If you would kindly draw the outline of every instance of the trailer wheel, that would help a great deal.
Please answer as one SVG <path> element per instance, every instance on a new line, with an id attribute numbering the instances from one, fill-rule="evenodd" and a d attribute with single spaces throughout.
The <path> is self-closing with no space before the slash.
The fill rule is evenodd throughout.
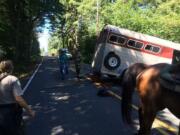
<path id="1" fill-rule="evenodd" d="M 120 65 L 120 60 L 119 56 L 114 53 L 110 52 L 112 53 L 108 53 L 105 58 L 104 62 L 104 66 L 108 69 L 110 70 L 114 70 L 118 68 Z"/>

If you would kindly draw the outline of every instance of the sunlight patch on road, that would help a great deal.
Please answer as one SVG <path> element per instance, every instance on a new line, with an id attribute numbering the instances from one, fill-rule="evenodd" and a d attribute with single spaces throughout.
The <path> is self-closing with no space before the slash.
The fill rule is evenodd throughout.
<path id="1" fill-rule="evenodd" d="M 71 97 L 69 96 L 61 96 L 59 97 L 57 96 L 53 98 L 57 101 L 61 100 L 62 101 L 67 100 Z"/>
<path id="2" fill-rule="evenodd" d="M 81 107 L 77 107 L 73 109 L 76 111 L 81 111 L 83 109 Z"/>
<path id="3" fill-rule="evenodd" d="M 95 82 L 94 84 L 97 86 L 101 86 L 101 83 Z"/>
<path id="4" fill-rule="evenodd" d="M 63 133 L 64 131 L 64 130 L 61 125 L 59 126 L 57 126 L 52 129 L 51 134 L 52 135 L 58 135 L 59 133 Z"/>

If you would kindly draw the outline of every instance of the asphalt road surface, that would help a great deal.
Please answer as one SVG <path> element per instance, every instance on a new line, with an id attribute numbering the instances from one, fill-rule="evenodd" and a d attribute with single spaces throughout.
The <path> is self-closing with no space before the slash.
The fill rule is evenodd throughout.
<path id="1" fill-rule="evenodd" d="M 110 97 L 101 97 L 97 96 L 97 91 L 100 89 L 94 85 L 91 80 L 83 79 L 79 82 L 76 78 L 74 69 L 72 64 L 69 69 L 69 73 L 64 81 L 60 79 L 60 74 L 57 59 L 56 57 L 45 57 L 42 64 L 39 69 L 35 76 L 26 90 L 24 97 L 36 112 L 36 116 L 34 119 L 30 119 L 26 120 L 26 129 L 27 135 L 133 135 L 137 128 L 132 128 L 124 124 L 121 117 L 121 105 L 119 101 L 117 103 L 117 99 Z M 137 115 L 137 111 L 133 111 L 133 118 L 138 125 Z M 153 135 L 161 135 L 157 130 L 153 130 Z M 88 73 L 90 69 L 82 71 Z"/>

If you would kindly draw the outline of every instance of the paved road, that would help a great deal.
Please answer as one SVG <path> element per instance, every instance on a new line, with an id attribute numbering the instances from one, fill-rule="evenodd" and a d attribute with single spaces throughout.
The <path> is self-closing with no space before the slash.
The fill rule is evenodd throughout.
<path id="1" fill-rule="evenodd" d="M 35 119 L 27 121 L 27 135 L 121 135 L 131 135 L 133 131 L 122 123 L 120 111 L 120 102 L 118 102 L 113 98 L 103 98 L 96 95 L 98 89 L 93 85 L 91 81 L 85 80 L 85 79 L 80 82 L 76 80 L 74 71 L 71 66 L 70 71 L 68 77 L 65 81 L 60 80 L 59 70 L 56 58 L 47 57 L 44 60 L 35 77 L 28 88 L 25 93 L 25 97 L 29 103 L 33 106 L 37 113 Z"/>
<path id="2" fill-rule="evenodd" d="M 43 62 L 37 73 L 30 84 L 25 93 L 25 97 L 32 106 L 37 113 L 35 119 L 27 121 L 27 135 L 132 135 L 138 127 L 138 119 L 137 110 L 133 108 L 133 119 L 136 124 L 134 130 L 123 123 L 122 124 L 121 113 L 121 102 L 117 98 L 111 97 L 98 97 L 97 92 L 100 88 L 95 84 L 91 81 L 83 78 L 80 82 L 76 80 L 75 75 L 74 67 L 71 65 L 69 74 L 66 79 L 67 80 L 61 81 L 60 77 L 57 60 L 55 57 L 46 57 Z M 163 131 L 167 129 L 161 127 L 163 123 L 159 126 L 159 122 L 154 122 L 154 128 L 152 130 L 152 135 L 175 135 L 167 131 L 164 134 Z M 160 112 L 161 119 L 165 119 L 170 126 L 176 123 L 175 127 L 177 128 L 177 119 L 168 118 L 172 114 L 164 113 Z M 110 89 L 115 92 L 119 95 L 121 95 L 121 92 L 119 88 L 119 85 L 111 84 Z M 90 69 L 87 67 L 83 67 L 83 74 L 90 72 Z M 137 96 L 134 96 L 134 104 L 137 105 L 138 101 Z M 106 81 L 109 82 L 109 80 Z"/>

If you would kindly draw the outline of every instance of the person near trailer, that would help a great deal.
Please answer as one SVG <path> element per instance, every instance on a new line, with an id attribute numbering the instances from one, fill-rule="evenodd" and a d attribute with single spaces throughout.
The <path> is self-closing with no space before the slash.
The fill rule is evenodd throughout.
<path id="1" fill-rule="evenodd" d="M 80 75 L 81 65 L 81 53 L 79 47 L 76 51 L 75 58 L 75 65 L 76 75 L 77 79 L 80 79 Z"/>
<path id="2" fill-rule="evenodd" d="M 16 76 L 12 75 L 13 69 L 13 64 L 11 60 L 4 60 L 0 62 L 0 135 L 21 135 L 23 131 L 21 130 L 22 128 L 22 109 L 24 108 L 31 117 L 33 117 L 35 116 L 35 112 L 30 108 L 25 100 L 22 96 L 23 96 L 23 91 L 19 80 Z"/>

